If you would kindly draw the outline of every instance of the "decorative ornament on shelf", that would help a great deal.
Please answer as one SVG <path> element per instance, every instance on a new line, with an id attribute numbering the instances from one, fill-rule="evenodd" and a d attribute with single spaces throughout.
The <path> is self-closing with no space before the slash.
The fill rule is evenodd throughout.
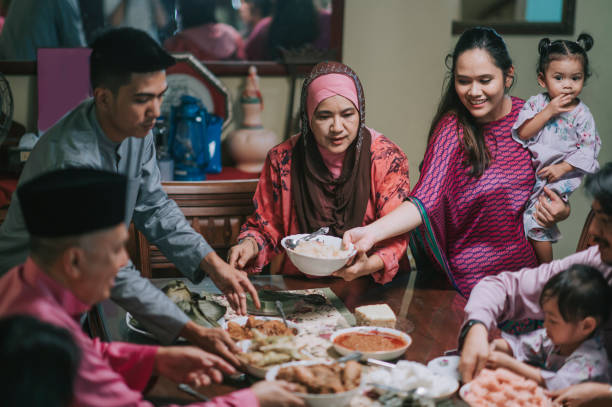
<path id="1" fill-rule="evenodd" d="M 256 173 L 261 171 L 267 154 L 270 149 L 277 144 L 277 137 L 275 133 L 270 130 L 264 129 L 261 118 L 261 113 L 263 109 L 263 100 L 259 86 L 259 80 L 255 66 L 250 66 L 246 84 L 240 100 L 243 113 L 243 119 L 240 128 L 228 134 L 227 139 L 230 154 L 235 162 L 238 169 L 245 172 Z"/>

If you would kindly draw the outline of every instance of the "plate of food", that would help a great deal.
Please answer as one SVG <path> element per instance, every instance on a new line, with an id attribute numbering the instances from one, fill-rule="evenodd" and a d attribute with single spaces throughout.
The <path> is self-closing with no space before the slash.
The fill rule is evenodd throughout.
<path id="1" fill-rule="evenodd" d="M 246 372 L 258 378 L 264 378 L 269 369 L 276 365 L 288 362 L 310 359 L 312 357 L 304 352 L 297 344 L 294 336 L 285 335 L 281 336 L 265 336 L 255 329 L 253 332 L 253 338 L 249 340 L 245 340 L 238 342 L 238 346 L 242 348 L 242 352 L 237 355 L 238 359 L 245 364 Z"/>
<path id="2" fill-rule="evenodd" d="M 475 379 L 470 382 L 463 385 L 459 390 L 459 394 L 462 399 L 471 406 L 479 406 L 484 405 L 494 407 L 516 406 L 547 407 L 552 406 L 552 401 L 547 397 L 543 388 L 537 385 L 535 381 L 523 377 L 504 368 L 499 368 L 494 370 L 487 369 L 483 369 Z"/>
<path id="3" fill-rule="evenodd" d="M 254 329 L 265 336 L 295 336 L 299 333 L 298 325 L 290 321 L 285 325 L 281 318 L 257 316 L 241 316 L 228 321 L 224 322 L 222 326 L 229 334 L 234 341 L 239 341 L 253 339 L 254 335 Z"/>
<path id="4" fill-rule="evenodd" d="M 279 316 L 280 314 L 276 305 L 276 301 L 280 301 L 285 314 L 290 314 L 304 310 L 310 310 L 317 306 L 326 304 L 327 300 L 322 294 L 307 294 L 284 291 L 264 290 L 259 290 L 258 293 L 261 305 L 259 309 L 255 307 L 250 294 L 247 293 L 247 312 L 252 315 Z"/>
<path id="5" fill-rule="evenodd" d="M 227 308 L 216 302 L 203 297 L 196 293 L 191 292 L 184 282 L 175 279 L 160 289 L 192 320 L 199 325 L 211 328 L 220 327 L 223 322 Z M 139 322 L 128 311 L 125 318 L 128 329 L 143 335 L 154 338 L 152 334 L 145 329 L 143 325 Z"/>
<path id="6" fill-rule="evenodd" d="M 287 239 L 299 239 L 307 236 L 307 234 L 298 234 L 285 237 L 281 240 L 281 244 L 286 251 L 291 262 L 303 273 L 315 276 L 328 276 L 343 267 L 348 261 L 352 257 L 356 254 L 356 250 L 352 246 L 346 249 L 343 248 L 342 239 L 332 236 L 323 235 L 308 241 L 299 241 L 298 245 L 294 248 L 287 247 Z"/>
<path id="7" fill-rule="evenodd" d="M 399 358 L 411 344 L 412 340 L 409 335 L 399 330 L 388 328 L 368 326 L 361 326 L 359 327 L 347 328 L 335 332 L 330 338 L 335 350 L 342 355 L 345 355 L 355 351 L 360 351 L 363 355 L 363 360 L 370 358 L 381 360 L 390 360 Z"/>
<path id="8" fill-rule="evenodd" d="M 369 369 L 364 380 L 373 387 L 380 394 L 387 393 L 391 388 L 400 392 L 409 392 L 413 391 L 420 396 L 432 399 L 436 401 L 440 401 L 450 397 L 456 392 L 459 387 L 459 381 L 449 376 L 443 376 L 436 373 L 423 364 L 416 362 L 401 360 L 393 368 L 379 367 Z"/>
<path id="9" fill-rule="evenodd" d="M 362 367 L 358 362 L 350 361 L 344 363 L 313 361 L 299 361 L 287 363 L 271 368 L 265 376 L 266 380 L 284 380 L 292 383 L 298 388 L 295 394 L 304 399 L 310 407 L 347 406 L 355 396 L 359 394 L 362 389 Z"/>

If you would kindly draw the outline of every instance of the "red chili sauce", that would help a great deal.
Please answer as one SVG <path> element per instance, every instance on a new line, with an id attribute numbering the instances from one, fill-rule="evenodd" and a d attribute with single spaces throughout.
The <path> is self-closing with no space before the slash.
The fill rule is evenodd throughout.
<path id="1" fill-rule="evenodd" d="M 334 339 L 334 343 L 340 346 L 353 350 L 365 352 L 392 351 L 404 347 L 407 343 L 402 337 L 389 333 L 374 330 L 367 332 L 350 332 L 339 335 Z"/>

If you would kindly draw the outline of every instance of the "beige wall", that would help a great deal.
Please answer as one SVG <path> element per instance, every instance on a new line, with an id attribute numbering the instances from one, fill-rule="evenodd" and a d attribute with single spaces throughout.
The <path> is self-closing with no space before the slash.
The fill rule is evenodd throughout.
<path id="1" fill-rule="evenodd" d="M 458 15 L 459 0 L 346 0 L 344 31 L 344 60 L 359 74 L 365 90 L 368 125 L 382 132 L 399 145 L 406 153 L 410 162 L 412 185 L 418 178 L 418 166 L 424 153 L 427 132 L 433 112 L 440 97 L 444 72 L 444 56 L 451 51 L 456 39 L 451 34 L 451 20 Z M 583 98 L 593 112 L 603 143 L 599 163 L 612 162 L 612 115 L 607 100 L 612 91 L 612 78 L 608 73 L 612 60 L 609 25 L 612 20 L 612 3 L 608 0 L 577 0 L 576 34 L 586 30 L 595 38 L 595 45 L 589 54 L 594 74 L 583 93 Z M 525 98 L 539 91 L 535 78 L 534 70 L 539 36 L 505 36 L 518 73 L 518 79 L 513 91 L 514 95 Z M 265 77 L 260 80 L 265 102 L 264 125 L 274 130 L 280 138 L 284 131 L 289 85 L 288 79 L 283 77 Z M 579 189 L 571 198 L 572 216 L 560 225 L 564 237 L 555 247 L 555 257 L 562 257 L 574 251 L 590 202 Z M 15 96 L 15 119 L 26 124 L 29 130 L 35 129 L 35 78 L 9 76 Z M 244 80 L 240 77 L 222 77 L 236 101 Z M 237 121 L 228 130 L 235 128 Z"/>
<path id="2" fill-rule="evenodd" d="M 451 34 L 451 21 L 458 13 L 459 0 L 437 0 L 423 1 L 401 0 L 346 0 L 344 40 L 344 59 L 360 76 L 365 88 L 368 124 L 382 132 L 394 141 L 407 153 L 410 163 L 412 185 L 418 178 L 418 166 L 423 156 L 429 123 L 439 99 L 444 71 L 443 58 L 452 48 L 456 40 Z M 608 99 L 612 91 L 612 77 L 608 74 L 612 61 L 610 26 L 612 19 L 612 3 L 608 0 L 577 0 L 575 33 L 588 32 L 595 38 L 595 46 L 588 54 L 594 74 L 583 93 L 583 99 L 592 110 L 603 144 L 599 159 L 601 164 L 612 160 L 612 119 Z M 537 59 L 537 43 L 542 36 L 513 36 L 505 35 L 519 78 L 512 92 L 516 96 L 526 98 L 540 91 L 536 83 L 534 70 Z M 554 248 L 556 258 L 562 257 L 574 252 L 590 203 L 581 189 L 571 197 L 572 213 L 569 219 L 559 224 L 564 237 Z"/>

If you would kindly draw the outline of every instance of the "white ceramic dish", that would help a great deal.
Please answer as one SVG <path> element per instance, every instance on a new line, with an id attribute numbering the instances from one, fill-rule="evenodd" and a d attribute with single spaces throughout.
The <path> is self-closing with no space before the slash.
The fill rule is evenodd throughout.
<path id="1" fill-rule="evenodd" d="M 451 390 L 446 393 L 441 394 L 431 398 L 435 401 L 441 401 L 449 398 L 454 395 L 459 387 L 459 381 L 449 376 L 444 376 L 440 379 L 445 380 L 452 381 L 453 383 L 452 390 Z"/>
<path id="2" fill-rule="evenodd" d="M 465 383 L 459 390 L 459 395 L 463 401 L 464 399 L 464 401 L 469 404 L 466 399 L 467 395 L 469 394 L 470 388 L 470 383 Z"/>
<path id="3" fill-rule="evenodd" d="M 461 377 L 458 369 L 460 358 L 459 356 L 443 356 L 432 359 L 427 365 L 427 366 L 431 371 L 440 375 L 445 376 L 451 377 L 458 381 L 462 378 Z"/>
<path id="4" fill-rule="evenodd" d="M 306 404 L 311 407 L 331 407 L 329 406 L 340 407 L 347 406 L 353 398 L 361 392 L 363 385 L 361 382 L 360 386 L 346 392 L 331 394 L 320 394 L 294 393 L 306 401 Z M 335 362 L 327 361 L 298 361 L 296 362 L 290 362 L 272 367 L 266 374 L 265 379 L 271 381 L 275 380 L 279 370 L 283 367 L 301 365 L 305 366 L 319 364 L 332 364 Z"/>
<path id="5" fill-rule="evenodd" d="M 372 384 L 375 391 L 381 395 L 387 392 L 391 388 L 399 389 L 401 391 L 407 391 L 415 389 L 422 389 L 422 395 L 435 401 L 440 401 L 449 398 L 456 392 L 459 387 L 459 382 L 454 378 L 437 374 L 421 363 L 403 360 L 394 365 L 381 367 L 377 362 L 367 373 L 366 379 L 367 383 Z"/>
<path id="6" fill-rule="evenodd" d="M 403 355 L 407 349 L 411 344 L 412 340 L 409 335 L 401 331 L 395 329 L 370 326 L 362 326 L 349 328 L 336 331 L 330 338 L 331 341 L 335 350 L 343 356 L 356 350 L 347 348 L 336 343 L 335 339 L 342 334 L 353 332 L 375 332 L 375 331 L 394 335 L 401 338 L 406 344 L 399 348 L 388 351 L 363 352 L 362 360 L 366 360 L 369 358 L 381 360 L 391 360 L 396 359 Z"/>
<path id="7" fill-rule="evenodd" d="M 260 367 L 246 363 L 244 364 L 246 372 L 253 376 L 261 379 L 265 378 L 267 373 L 270 369 L 281 365 L 279 364 L 266 366 L 264 367 Z M 237 346 L 244 352 L 248 352 L 248 351 L 251 346 L 252 340 L 244 340 L 237 342 Z M 302 352 L 305 357 L 311 358 L 312 356 L 306 353 Z"/>
<path id="8" fill-rule="evenodd" d="M 247 372 L 253 376 L 261 379 L 265 379 L 267 371 L 273 366 L 267 367 L 259 367 L 249 364 L 244 363 L 244 365 Z M 244 352 L 248 351 L 251 345 L 252 340 L 245 340 L 237 342 L 237 346 Z"/>
<path id="9" fill-rule="evenodd" d="M 341 268 L 347 263 L 349 259 L 355 255 L 356 251 L 351 245 L 346 256 L 339 258 L 324 258 L 305 255 L 294 251 L 286 246 L 286 238 L 297 239 L 308 235 L 306 234 L 298 234 L 285 237 L 281 241 L 281 245 L 286 251 L 289 258 L 296 267 L 302 272 L 309 275 L 318 276 L 328 276 Z M 333 236 L 321 235 L 315 239 L 338 249 L 342 248 L 342 239 Z"/>

